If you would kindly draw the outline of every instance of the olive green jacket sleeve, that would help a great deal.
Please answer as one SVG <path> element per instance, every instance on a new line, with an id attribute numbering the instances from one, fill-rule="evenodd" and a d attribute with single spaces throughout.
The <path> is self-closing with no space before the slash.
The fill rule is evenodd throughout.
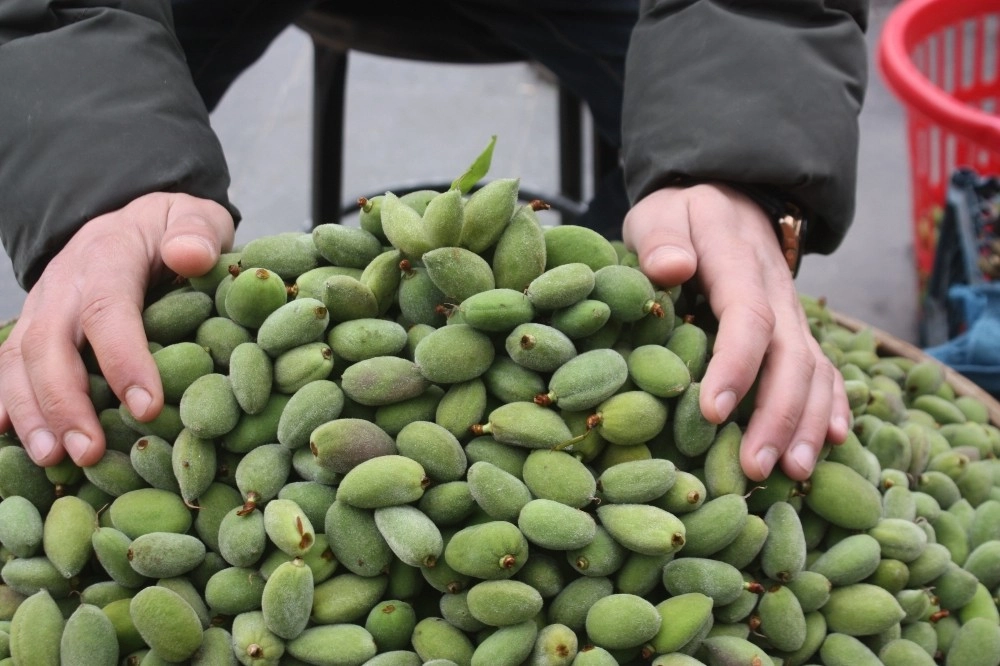
<path id="1" fill-rule="evenodd" d="M 807 252 L 831 253 L 841 242 L 854 216 L 859 129 L 858 119 L 867 83 L 867 50 L 864 36 L 868 13 L 868 0 L 661 0 L 645 2 L 631 41 L 626 67 L 623 121 L 623 152 L 629 195 L 633 203 L 657 189 L 675 183 L 721 181 L 763 189 L 787 198 L 804 209 L 811 226 L 804 245 Z"/>
<path id="2" fill-rule="evenodd" d="M 3 0 L 0 4 L 0 158 L 0 238 L 12 260 L 18 281 L 27 289 L 36 281 L 47 263 L 86 221 L 121 207 L 140 195 L 158 191 L 182 192 L 217 201 L 236 213 L 227 199 L 229 177 L 221 146 L 210 126 L 207 111 L 193 83 L 180 46 L 173 33 L 169 0 Z"/>

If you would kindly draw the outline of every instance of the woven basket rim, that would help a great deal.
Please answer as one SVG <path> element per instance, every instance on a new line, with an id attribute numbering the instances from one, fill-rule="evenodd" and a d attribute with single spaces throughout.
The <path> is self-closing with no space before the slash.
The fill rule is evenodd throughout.
<path id="1" fill-rule="evenodd" d="M 994 426 L 1000 427 L 1000 403 L 991 395 L 971 380 L 928 354 L 918 347 L 872 325 L 831 309 L 834 322 L 854 332 L 864 329 L 870 329 L 875 337 L 878 351 L 883 355 L 895 355 L 918 361 L 929 361 L 937 363 L 944 368 L 946 380 L 953 388 L 957 396 L 969 396 L 982 402 L 987 408 L 990 421 Z"/>

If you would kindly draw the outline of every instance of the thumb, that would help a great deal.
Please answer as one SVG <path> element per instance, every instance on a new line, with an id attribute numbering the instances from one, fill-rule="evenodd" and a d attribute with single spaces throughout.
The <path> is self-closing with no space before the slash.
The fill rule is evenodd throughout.
<path id="1" fill-rule="evenodd" d="M 697 260 L 691 239 L 689 214 L 683 190 L 669 188 L 656 191 L 636 203 L 626 216 L 623 229 L 623 238 L 627 246 L 636 251 L 641 269 L 654 284 L 668 286 L 684 283 L 693 277 L 697 268 Z"/>
<path id="2" fill-rule="evenodd" d="M 172 200 L 167 215 L 166 226 L 160 245 L 161 257 L 166 266 L 181 276 L 188 277 L 203 275 L 215 265 L 221 252 L 230 248 L 234 238 L 234 223 L 231 215 L 224 207 L 214 201 L 183 195 L 176 195 Z"/>

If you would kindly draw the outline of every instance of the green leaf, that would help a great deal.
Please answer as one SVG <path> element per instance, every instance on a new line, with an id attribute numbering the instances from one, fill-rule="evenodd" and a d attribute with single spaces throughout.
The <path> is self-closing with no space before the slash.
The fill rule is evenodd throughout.
<path id="1" fill-rule="evenodd" d="M 493 135 L 488 145 L 463 174 L 454 180 L 449 189 L 458 189 L 464 194 L 470 191 L 473 186 L 486 175 L 489 170 L 491 163 L 493 151 L 497 136 Z"/>

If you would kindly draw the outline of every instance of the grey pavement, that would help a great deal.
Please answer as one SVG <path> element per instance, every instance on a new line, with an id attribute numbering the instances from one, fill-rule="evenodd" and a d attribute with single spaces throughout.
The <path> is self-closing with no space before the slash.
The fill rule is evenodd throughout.
<path id="1" fill-rule="evenodd" d="M 450 180 L 468 165 L 493 133 L 498 135 L 491 177 L 519 176 L 523 184 L 542 191 L 557 190 L 556 90 L 535 68 L 521 64 L 474 66 L 415 63 L 358 54 L 351 56 L 347 94 L 344 197 L 392 185 L 437 179 Z M 875 0 L 871 11 L 870 44 L 870 83 L 862 115 L 857 215 L 844 244 L 830 257 L 806 256 L 797 282 L 802 293 L 826 297 L 832 308 L 909 341 L 916 341 L 917 294 L 910 215 L 907 151 L 902 106 L 886 89 L 874 63 L 874 50 L 885 18 L 894 2 Z M 232 197 L 244 215 L 236 242 L 285 230 L 302 229 L 309 219 L 312 46 L 307 36 L 292 27 L 233 85 L 211 118 L 228 156 L 232 177 Z M 0 322 L 17 315 L 25 299 L 5 255 L 0 255 Z"/>

